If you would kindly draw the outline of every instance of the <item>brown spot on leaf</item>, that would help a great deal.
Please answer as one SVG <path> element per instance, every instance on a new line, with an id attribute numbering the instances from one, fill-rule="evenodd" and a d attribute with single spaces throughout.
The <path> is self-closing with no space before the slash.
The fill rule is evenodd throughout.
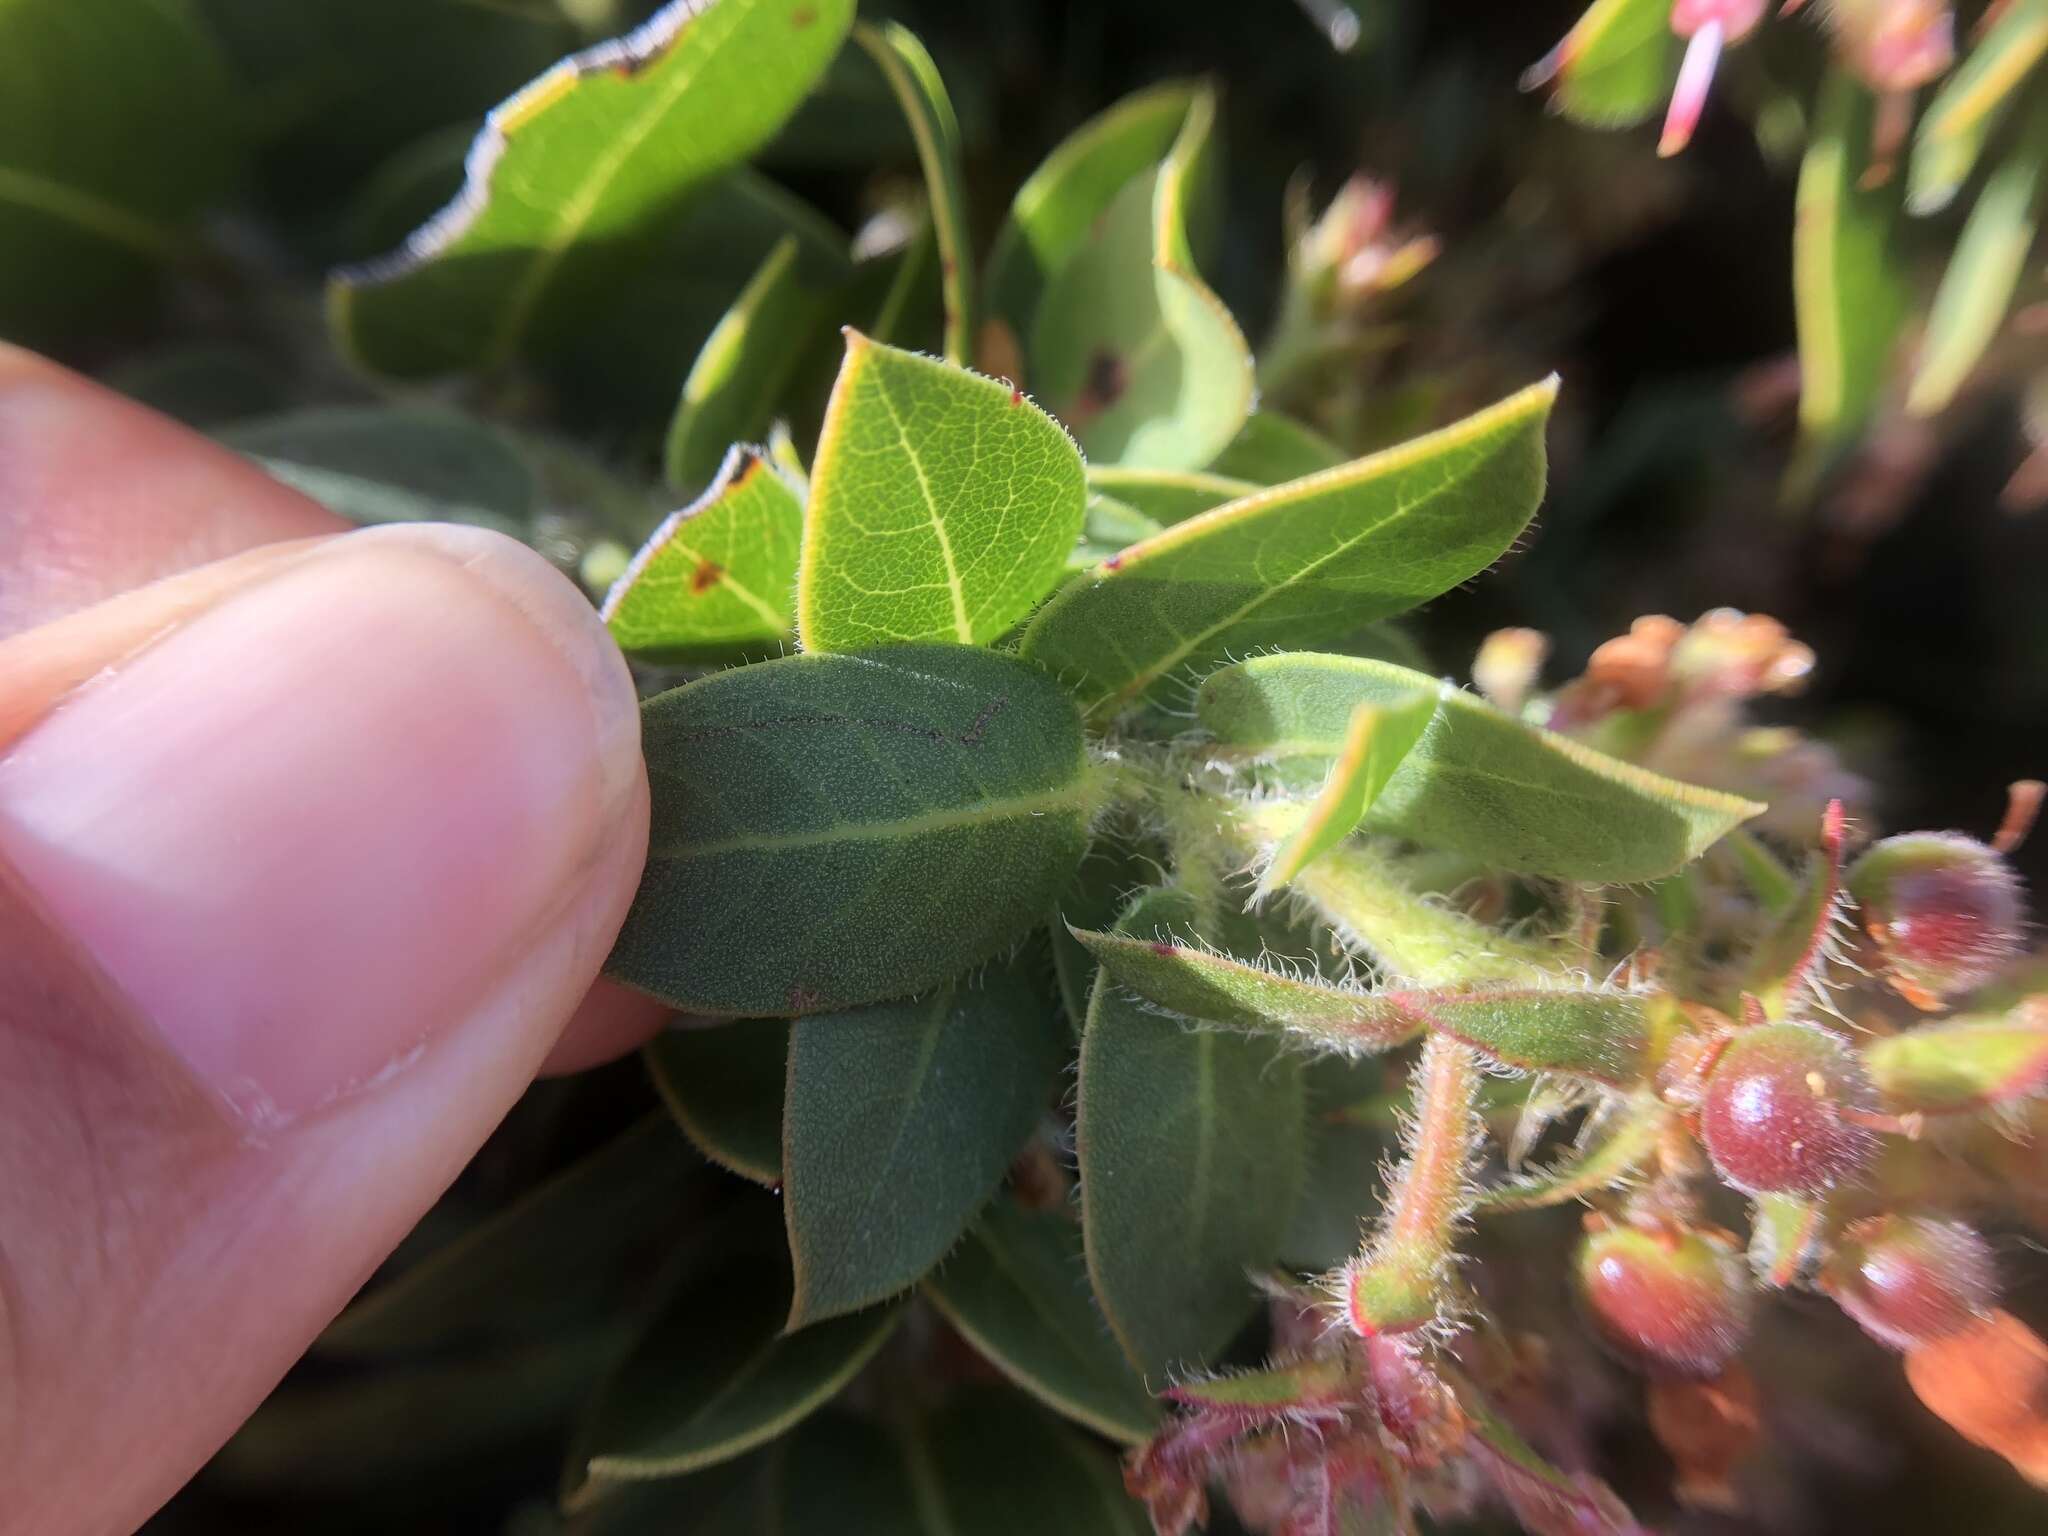
<path id="1" fill-rule="evenodd" d="M 690 586 L 692 595 L 702 595 L 720 582 L 726 573 L 723 567 L 707 559 L 700 559 L 691 577 Z"/>
<path id="2" fill-rule="evenodd" d="M 1129 370 L 1122 357 L 1107 349 L 1099 349 L 1089 359 L 1080 390 L 1068 415 L 1072 426 L 1082 427 L 1116 404 L 1130 388 Z"/>
<path id="3" fill-rule="evenodd" d="M 826 1002 L 823 993 L 799 983 L 790 986 L 787 993 L 787 1010 L 792 1016 L 818 1010 Z"/>
<path id="4" fill-rule="evenodd" d="M 802 30 L 814 24 L 817 18 L 817 13 L 814 7 L 806 5 L 797 9 L 791 16 L 791 25 L 793 30 Z"/>

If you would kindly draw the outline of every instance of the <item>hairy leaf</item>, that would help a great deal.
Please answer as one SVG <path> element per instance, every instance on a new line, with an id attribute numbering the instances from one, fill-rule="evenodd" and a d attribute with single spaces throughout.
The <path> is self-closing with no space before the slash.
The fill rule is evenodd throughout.
<path id="1" fill-rule="evenodd" d="M 1123 188 L 1158 164 L 1172 148 L 1199 90 L 1185 82 L 1166 82 L 1132 95 L 1084 125 L 1054 150 L 1018 190 L 990 255 L 987 288 L 990 306 L 1020 340 L 1028 338 L 1047 284 L 1085 244 L 1091 229 Z"/>
<path id="2" fill-rule="evenodd" d="M 970 360 L 974 321 L 972 302 L 975 289 L 963 183 L 960 130 L 951 103 L 930 54 L 914 34 L 895 22 L 856 25 L 853 36 L 881 70 L 908 121 L 924 176 L 939 257 L 944 308 L 944 348 L 947 359 L 963 365 Z"/>
<path id="3" fill-rule="evenodd" d="M 793 111 L 836 52 L 852 21 L 854 0 L 672 0 L 632 34 L 567 58 L 491 112 L 472 149 L 459 196 L 389 259 L 338 274 L 329 289 L 330 321 L 346 347 L 364 364 L 390 374 L 414 376 L 496 365 L 578 322 L 579 311 L 612 302 L 619 277 L 640 265 L 649 236 L 696 190 L 761 146 Z"/>
<path id="4" fill-rule="evenodd" d="M 657 1089 L 675 1121 L 696 1148 L 717 1165 L 766 1187 L 779 1188 L 782 1178 L 782 1135 L 784 1088 L 790 1037 L 789 1023 L 779 1019 L 739 1020 L 714 1027 L 668 1029 L 645 1047 L 645 1060 Z"/>
<path id="5" fill-rule="evenodd" d="M 1925 1025 L 1865 1043 L 1861 1056 L 1889 1107 L 1899 1112 L 1946 1113 L 1977 1109 L 2041 1091 L 2048 1083 L 2048 1010 L 2021 1010 L 2005 1018 L 1968 1018 Z"/>
<path id="6" fill-rule="evenodd" d="M 675 1477 L 732 1459 L 786 1431 L 835 1396 L 883 1344 L 902 1316 L 897 1306 L 879 1307 L 790 1334 L 781 1331 L 790 1296 L 787 1273 L 745 1244 L 690 1267 L 621 1366 L 600 1386 L 571 1454 L 565 1502 L 572 1510 L 601 1496 L 604 1483 Z"/>
<path id="7" fill-rule="evenodd" d="M 2048 99 L 2029 116 L 2026 134 L 1992 173 L 1977 197 L 1940 281 L 1929 313 L 1917 371 L 1906 403 L 1912 414 L 1932 415 L 1947 407 L 1992 342 L 2010 306 L 2039 227 L 2044 169 L 2048 161 Z"/>
<path id="8" fill-rule="evenodd" d="M 1990 134 L 2013 103 L 2048 50 L 2048 0 L 2010 0 L 1961 65 L 1944 82 L 1921 117 L 1914 141 L 1907 179 L 1907 206 L 1916 214 L 1932 213 L 1946 206 L 1969 177 Z"/>
<path id="9" fill-rule="evenodd" d="M 760 449 L 736 445 L 701 498 L 663 520 L 606 597 L 601 613 L 614 638 L 625 651 L 671 661 L 722 661 L 775 653 L 789 642 L 794 628 L 794 593 L 804 516 L 803 503 L 794 487 Z"/>
<path id="10" fill-rule="evenodd" d="M 10 0 L 0 7 L 0 336 L 47 347 L 65 340 L 79 326 L 104 327 L 111 311 L 133 303 L 154 270 L 194 256 L 193 223 L 232 179 L 239 156 L 224 62 L 183 3 L 134 4 L 132 0 Z"/>
<path id="11" fill-rule="evenodd" d="M 385 1354 L 479 1340 L 509 1341 L 574 1314 L 581 1305 L 614 1291 L 629 1263 L 661 1238 L 661 1225 L 677 1205 L 686 1182 L 700 1167 L 674 1128 L 657 1116 L 648 1119 L 356 1301 L 322 1334 L 316 1347 L 323 1353 L 343 1355 Z"/>
<path id="12" fill-rule="evenodd" d="M 1190 224 L 1213 176 L 1214 95 L 1205 90 L 1195 96 L 1173 146 L 1155 174 L 1125 184 L 1048 285 L 1030 335 L 1031 379 L 1052 410 L 1072 429 L 1092 458 L 1102 462 L 1189 469 L 1206 464 L 1231 440 L 1252 408 L 1254 391 L 1252 355 L 1233 317 L 1195 271 Z"/>
<path id="13" fill-rule="evenodd" d="M 1271 486 L 1333 468 L 1345 461 L 1346 452 L 1309 427 L 1275 410 L 1256 410 L 1208 468 L 1211 475 L 1238 478 L 1259 486 Z"/>
<path id="14" fill-rule="evenodd" d="M 1353 712 L 1362 704 L 1394 706 L 1424 690 L 1436 693 L 1437 712 L 1363 818 L 1366 829 L 1391 832 L 1503 868 L 1569 879 L 1608 882 L 1650 880 L 1684 865 L 1761 807 L 1735 797 L 1670 780 L 1519 721 L 1471 696 L 1389 662 L 1299 653 L 1255 658 L 1212 674 L 1197 695 L 1197 715 L 1225 748 L 1271 763 L 1296 782 L 1339 756 Z"/>
<path id="15" fill-rule="evenodd" d="M 1555 1166 L 1485 1190 L 1479 1195 L 1476 1208 L 1484 1213 L 1546 1208 L 1585 1198 L 1624 1181 L 1654 1153 L 1672 1113 L 1651 1090 L 1632 1095 L 1623 1105 L 1594 1124 L 1578 1150 Z"/>
<path id="16" fill-rule="evenodd" d="M 1546 381 L 1445 430 L 1324 473 L 1244 497 L 1189 520 L 1074 579 L 1035 617 L 1023 640 L 1023 654 L 1056 674 L 1096 711 L 1134 701 L 1161 680 L 1213 662 L 1228 652 L 1335 637 L 1424 602 L 1489 566 L 1525 528 L 1541 497 L 1544 475 L 1543 430 L 1556 385 Z"/>
<path id="17" fill-rule="evenodd" d="M 925 1281 L 925 1294 L 972 1345 L 1021 1387 L 1066 1416 L 1116 1440 L 1139 1444 L 1157 1428 L 1157 1408 L 1113 1339 L 1087 1287 L 1080 1229 L 1065 1213 L 1027 1210 L 1001 1199 L 991 1206 L 946 1264 Z"/>
<path id="18" fill-rule="evenodd" d="M 1663 106 L 1677 75 L 1680 44 L 1670 25 L 1670 6 L 1666 0 L 1594 0 L 1556 49 L 1523 77 L 1526 90 L 1554 81 L 1553 99 L 1559 110 L 1572 119 L 1597 127 L 1625 126 L 1648 119 Z"/>
<path id="19" fill-rule="evenodd" d="M 1874 110 L 1872 98 L 1854 78 L 1838 70 L 1823 83 L 1814 128 L 1798 180 L 1793 261 L 1801 386 L 1800 421 L 1807 438 L 1820 443 L 1856 432 L 1874 410 L 1887 384 L 1889 355 L 1904 313 L 1903 283 L 1889 249 L 1899 198 L 1896 177 L 1879 186 L 1866 186 Z"/>
<path id="20" fill-rule="evenodd" d="M 1301 1063 L 1273 1041 L 1188 1026 L 1144 1009 L 1105 976 L 1097 977 L 1078 1068 L 1077 1133 L 1086 1255 L 1095 1292 L 1124 1350 L 1149 1381 L 1158 1382 L 1175 1366 L 1199 1364 L 1223 1346 L 1247 1318 L 1256 1300 L 1244 1275 L 1275 1260 L 1302 1185 L 1306 1110 Z M 1191 907 L 1178 893 L 1156 892 L 1140 898 L 1121 926 L 1134 935 L 1187 924 Z"/>
<path id="21" fill-rule="evenodd" d="M 799 242 L 787 235 L 774 248 L 703 344 L 685 381 L 666 441 L 664 470 L 668 485 L 682 492 L 702 487 L 717 473 L 733 442 L 762 440 L 801 361 L 808 334 L 823 322 L 824 295 L 803 282 L 799 273 Z"/>
<path id="22" fill-rule="evenodd" d="M 1279 847 L 1261 875 L 1253 899 L 1257 901 L 1289 883 L 1305 867 L 1355 831 L 1440 708 L 1434 690 L 1423 690 L 1404 702 L 1389 704 L 1363 703 L 1355 707 L 1325 783 L 1308 806 L 1304 819 Z"/>
<path id="23" fill-rule="evenodd" d="M 727 1016 L 811 1014 L 924 990 L 1002 949 L 1040 922 L 1080 862 L 1096 791 L 1072 706 L 1043 675 L 1008 658 L 960 646 L 903 647 L 864 655 L 795 657 L 715 674 L 647 701 L 642 720 L 653 802 L 649 864 L 609 964 L 615 978 L 690 1011 Z"/>
<path id="24" fill-rule="evenodd" d="M 431 408 L 364 406 L 313 408 L 237 424 L 218 435 L 223 443 L 250 457 L 275 478 L 353 522 L 368 524 L 407 521 L 451 521 L 491 528 L 518 538 L 526 538 L 539 493 L 535 473 L 512 440 L 499 429 L 452 411 Z"/>
<path id="25" fill-rule="evenodd" d="M 1250 495 L 1261 488 L 1258 483 L 1210 472 L 1146 469 L 1112 465 L 1091 465 L 1087 475 L 1092 490 L 1112 496 L 1165 526 L 1181 522 L 1197 514 Z"/>
<path id="26" fill-rule="evenodd" d="M 1082 524 L 1086 495 L 1081 457 L 1060 427 L 1017 391 L 996 381 L 847 332 L 847 354 L 833 393 L 814 466 L 798 598 L 798 623 L 807 650 L 826 651 L 930 640 L 983 645 L 1003 635 L 1056 584 Z"/>
<path id="27" fill-rule="evenodd" d="M 796 1328 L 888 1298 L 913 1285 L 946 1255 L 995 1189 L 1052 1098 L 1070 1045 L 1053 1006 L 1021 963 L 968 981 L 947 984 L 924 998 L 805 1018 L 791 1029 L 784 1123 L 784 1211 L 796 1279 L 790 1326 Z"/>
<path id="28" fill-rule="evenodd" d="M 960 1536 L 1141 1536 L 1144 1519 L 1125 1491 L 1115 1463 L 1104 1451 L 1013 1390 L 974 1386 L 955 1394 L 928 1423 L 912 1463 L 920 1469 L 926 1523 L 936 1532 Z"/>

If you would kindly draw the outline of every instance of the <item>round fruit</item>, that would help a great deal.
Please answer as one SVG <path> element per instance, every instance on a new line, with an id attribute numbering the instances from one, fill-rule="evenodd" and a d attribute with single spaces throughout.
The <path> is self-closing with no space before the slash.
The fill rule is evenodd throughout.
<path id="1" fill-rule="evenodd" d="M 1961 1222 L 1892 1215 L 1854 1223 L 1847 1231 L 1822 1274 L 1821 1285 L 1873 1337 L 1903 1352 L 1956 1333 L 1991 1311 L 1996 1295 L 1995 1267 L 1989 1246 L 1979 1234 Z"/>
<path id="2" fill-rule="evenodd" d="M 1953 833 L 1916 833 L 1884 839 L 1865 852 L 1849 870 L 1844 885 L 1863 909 L 1866 926 L 1881 954 L 1888 978 L 1902 995 L 1922 1007 L 1933 1008 L 1944 998 L 1970 990 L 1992 979 L 2022 946 L 2022 904 L 2019 880 L 2005 860 L 1988 846 Z"/>
<path id="3" fill-rule="evenodd" d="M 1855 1051 L 1838 1035 L 1809 1023 L 1756 1025 L 1737 1034 L 1718 1058 L 1707 1078 L 1701 1108 L 1701 1133 L 1716 1169 L 1728 1183 L 1748 1193 L 1822 1194 L 1864 1168 L 1876 1152 L 1876 1135 L 1854 1117 L 1875 1107 L 1876 1093 Z"/>
<path id="4" fill-rule="evenodd" d="M 1579 1249 L 1577 1272 L 1581 1299 L 1603 1339 L 1620 1353 L 1645 1366 L 1678 1375 L 1704 1378 L 1718 1373 L 1736 1354 L 1748 1334 L 1752 1305 L 1747 1268 L 1731 1244 L 1698 1231 L 1653 1232 L 1619 1227 L 1587 1234 Z"/>

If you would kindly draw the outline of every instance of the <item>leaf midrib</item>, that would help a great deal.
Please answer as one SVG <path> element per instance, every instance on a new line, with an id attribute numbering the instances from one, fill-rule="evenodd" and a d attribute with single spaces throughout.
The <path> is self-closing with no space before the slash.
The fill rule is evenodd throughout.
<path id="1" fill-rule="evenodd" d="M 790 851 L 825 847 L 842 843 L 883 842 L 1063 811 L 1082 812 L 1087 796 L 1086 784 L 1080 780 L 1053 790 L 1044 790 L 884 821 L 840 824 L 807 832 L 767 833 L 698 842 L 679 842 L 658 846 L 650 852 L 650 861 L 705 857 L 737 852 Z"/>
<path id="2" fill-rule="evenodd" d="M 20 168 L 0 165 L 0 203 L 9 203 L 62 221 L 89 233 L 158 260 L 178 260 L 188 255 L 191 247 L 172 228 L 122 208 L 107 199 Z"/>
<path id="3" fill-rule="evenodd" d="M 974 635 L 965 602 L 963 585 L 948 533 L 920 455 L 908 432 L 907 425 L 890 395 L 886 375 L 877 371 L 873 376 L 876 396 L 888 413 L 904 457 L 912 468 L 943 563 L 953 616 L 956 637 L 961 644 L 974 644 Z"/>

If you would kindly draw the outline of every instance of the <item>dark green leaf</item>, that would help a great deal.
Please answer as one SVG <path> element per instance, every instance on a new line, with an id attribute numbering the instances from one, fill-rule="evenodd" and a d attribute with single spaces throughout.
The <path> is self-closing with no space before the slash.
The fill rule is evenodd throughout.
<path id="1" fill-rule="evenodd" d="M 1977 197 L 1944 272 L 1928 315 L 1918 366 L 1908 394 L 1907 409 L 1915 415 L 1932 415 L 1947 407 L 1995 337 L 2009 309 L 2039 227 L 2044 168 L 2048 163 L 2048 96 L 2028 119 L 2026 134 L 1992 173 Z"/>
<path id="2" fill-rule="evenodd" d="M 1800 421 L 1809 441 L 1824 443 L 1857 432 L 1875 408 L 1887 385 L 1889 356 L 1904 313 L 1905 294 L 1890 248 L 1899 195 L 1895 177 L 1878 186 L 1866 185 L 1875 109 L 1872 97 L 1853 77 L 1837 69 L 1823 84 L 1815 124 L 1798 181 L 1793 260 L 1801 382 Z"/>
<path id="3" fill-rule="evenodd" d="M 1269 764 L 1283 780 L 1315 782 L 1335 755 L 1359 704 L 1396 704 L 1426 689 L 1437 693 L 1437 713 L 1363 818 L 1366 829 L 1397 833 L 1429 846 L 1464 853 L 1498 867 L 1577 880 L 1615 882 L 1651 879 L 1679 868 L 1761 807 L 1731 796 L 1670 780 L 1514 719 L 1474 697 L 1404 668 L 1364 659 L 1302 654 L 1254 658 L 1211 675 L 1198 694 L 1197 714 L 1226 750 Z"/>
<path id="4" fill-rule="evenodd" d="M 645 1047 L 646 1060 L 656 1087 L 675 1120 L 693 1145 L 712 1161 L 734 1173 L 770 1188 L 779 1188 L 782 1176 L 782 1123 L 790 1028 L 784 1019 L 754 1019 L 707 1027 L 670 1028 Z"/>
<path id="5" fill-rule="evenodd" d="M 1188 226 L 1211 176 L 1215 97 L 1206 90 L 1196 94 L 1172 149 L 1155 174 L 1134 179 L 1121 190 L 1048 286 L 1035 318 L 1029 342 L 1032 384 L 1096 461 L 1180 469 L 1204 466 L 1231 440 L 1251 410 L 1254 391 L 1252 357 L 1236 322 L 1196 271 Z"/>
<path id="6" fill-rule="evenodd" d="M 607 596 L 601 612 L 613 636 L 626 651 L 673 660 L 716 661 L 776 652 L 790 640 L 794 625 L 794 591 L 805 511 L 798 493 L 760 450 L 738 445 L 728 454 L 713 483 L 695 503 L 671 515 L 657 529 Z"/>
<path id="7" fill-rule="evenodd" d="M 1163 525 L 1171 525 L 1258 491 L 1259 484 L 1210 472 L 1139 469 L 1113 465 L 1092 465 L 1087 476 L 1092 489 L 1115 498 Z"/>
<path id="8" fill-rule="evenodd" d="M 286 381 L 261 356 L 233 345 L 203 344 L 134 357 L 101 376 L 108 386 L 191 427 L 208 431 L 276 413 L 289 403 Z"/>
<path id="9" fill-rule="evenodd" d="M 927 1522 L 947 1536 L 1142 1536 L 1144 1518 L 1125 1491 L 1114 1460 L 1026 1398 L 1006 1389 L 979 1387 L 956 1393 L 929 1422 L 915 1455 Z"/>
<path id="10" fill-rule="evenodd" d="M 807 335 L 824 320 L 823 296 L 802 283 L 798 268 L 799 243 L 792 235 L 779 242 L 704 343 L 686 379 L 666 443 L 664 471 L 670 487 L 687 491 L 705 485 L 717 472 L 733 442 L 762 440 L 801 361 Z"/>
<path id="11" fill-rule="evenodd" d="M 789 1334 L 781 1332 L 790 1294 L 787 1273 L 768 1256 L 743 1244 L 691 1267 L 619 1369 L 600 1388 L 571 1456 L 565 1501 L 572 1510 L 601 1497 L 605 1483 L 675 1477 L 737 1457 L 791 1428 L 837 1394 L 880 1348 L 900 1318 L 900 1308 L 881 1307 Z"/>
<path id="12" fill-rule="evenodd" d="M 221 442 L 253 458 L 274 477 L 354 522 L 453 521 L 488 527 L 523 539 L 528 533 L 538 494 L 536 475 L 512 441 L 498 429 L 452 411 L 434 408 L 366 406 L 310 409 L 235 425 L 220 434 Z"/>
<path id="13" fill-rule="evenodd" d="M 338 338 L 366 366 L 409 377 L 500 364 L 525 350 L 533 337 L 575 325 L 577 310 L 613 301 L 622 259 L 614 246 L 629 248 L 672 213 L 687 195 L 742 160 L 774 134 L 828 64 L 852 22 L 853 0 L 674 0 L 627 38 L 567 58 L 493 111 L 471 152 L 464 191 L 390 260 L 337 275 L 330 288 L 330 318 Z"/>
<path id="14" fill-rule="evenodd" d="M 903 1446 L 879 1425 L 843 1413 L 825 1412 L 808 1419 L 771 1451 L 766 1521 L 750 1529 L 749 1536 L 929 1536 L 918 1512 L 915 1489 Z"/>
<path id="15" fill-rule="evenodd" d="M 767 1515 L 769 1477 L 787 1439 L 740 1458 L 708 1467 L 685 1478 L 605 1485 L 593 1500 L 565 1522 L 564 1536 L 735 1536 L 762 1536 Z"/>
<path id="16" fill-rule="evenodd" d="M 132 0 L 10 0 L 0 7 L 0 336 L 47 347 L 86 323 L 104 329 L 110 315 L 147 293 L 150 273 L 168 263 L 188 262 L 196 253 L 192 225 L 232 178 L 239 152 L 230 118 L 232 99 L 222 59 L 182 4 L 135 5 Z"/>
<path id="17" fill-rule="evenodd" d="M 1191 84 L 1170 81 L 1133 95 L 1089 122 L 1062 143 L 1019 189 L 990 256 L 987 285 L 990 307 L 1021 340 L 1028 339 L 1047 283 L 1083 246 L 1093 226 L 1130 182 L 1153 169 L 1171 150 L 1199 90 Z"/>
<path id="18" fill-rule="evenodd" d="M 1007 1200 L 994 1203 L 943 1267 L 927 1279 L 924 1291 L 955 1328 L 1017 1384 L 1061 1413 L 1109 1437 L 1133 1444 L 1146 1440 L 1157 1426 L 1157 1408 L 1113 1339 L 1087 1287 L 1080 1228 L 1063 1212 L 1028 1211 Z"/>
<path id="19" fill-rule="evenodd" d="M 1535 513 L 1544 482 L 1543 429 L 1556 386 L 1548 380 L 1454 426 L 1346 466 L 1247 497 L 1194 518 L 1074 579 L 1037 615 L 1024 637 L 1023 654 L 1056 674 L 1093 709 L 1112 709 L 1137 699 L 1160 680 L 1213 662 L 1228 652 L 1303 643 L 1342 634 L 1424 602 L 1484 569 L 1509 547 Z"/>
<path id="20" fill-rule="evenodd" d="M 387 1282 L 373 1287 L 329 1326 L 315 1346 L 325 1354 L 385 1354 L 487 1339 L 517 1339 L 568 1318 L 617 1291 L 628 1268 L 663 1240 L 664 1227 L 699 1165 L 673 1127 L 656 1115 Z"/>
<path id="21" fill-rule="evenodd" d="M 1643 121 L 1662 107 L 1676 80 L 1680 44 L 1671 27 L 1668 0 L 1595 0 L 1555 50 L 1524 77 L 1525 89 L 1554 81 L 1553 101 L 1568 117 L 1595 126 L 1623 126 Z"/>
<path id="22" fill-rule="evenodd" d="M 806 649 L 825 652 L 931 639 L 982 645 L 1003 635 L 1054 586 L 1079 532 L 1086 502 L 1081 456 L 1059 426 L 1013 388 L 958 367 L 886 346 L 849 330 L 846 357 L 832 395 L 814 466 L 798 599 L 798 621 Z"/>
<path id="23" fill-rule="evenodd" d="M 1136 828 L 1112 824 L 1099 832 L 1074 880 L 1060 897 L 1048 928 L 1062 999 L 1076 1040 L 1082 1032 L 1097 965 L 1083 944 L 1074 937 L 1074 929 L 1091 930 L 1111 928 L 1138 892 L 1158 882 L 1164 852 L 1147 844 Z"/>
<path id="24" fill-rule="evenodd" d="M 2048 0 L 2010 0 L 1961 65 L 1947 78 L 1922 115 L 1916 132 L 1907 181 L 1907 206 L 1916 214 L 1926 214 L 1945 207 L 1969 177 L 1989 135 L 2013 103 L 2048 50 Z"/>
<path id="25" fill-rule="evenodd" d="M 911 1287 L 949 1251 L 996 1187 L 1050 1102 L 1070 1045 L 1049 998 L 1033 983 L 1027 963 L 944 985 L 925 998 L 803 1018 L 792 1028 L 784 1116 L 784 1210 L 796 1278 L 791 1328 L 858 1309 Z"/>
<path id="26" fill-rule="evenodd" d="M 1097 1298 L 1130 1359 L 1154 1383 L 1178 1366 L 1200 1364 L 1225 1344 L 1250 1314 L 1256 1298 L 1244 1275 L 1275 1260 L 1302 1184 L 1306 1112 L 1301 1062 L 1272 1040 L 1196 1028 L 1147 1010 L 1106 977 L 1097 977 L 1078 1069 L 1077 1137 L 1088 1267 Z M 1175 892 L 1155 892 L 1139 899 L 1121 926 L 1138 935 L 1187 922 L 1191 906 Z"/>
<path id="27" fill-rule="evenodd" d="M 930 54 L 914 34 L 895 22 L 860 24 L 854 30 L 854 38 L 880 68 L 908 121 L 924 176 L 939 257 L 944 308 L 944 348 L 947 359 L 962 365 L 970 361 L 974 330 L 972 257 L 962 180 L 960 131 L 951 103 Z"/>
<path id="28" fill-rule="evenodd" d="M 794 657 L 716 674 L 647 701 L 642 718 L 653 800 L 649 865 L 610 962 L 613 976 L 689 1011 L 731 1016 L 812 1014 L 924 990 L 1004 948 L 1040 922 L 1079 864 L 1098 788 L 1071 705 L 1043 675 L 1006 657 L 960 646 L 904 647 L 863 655 Z"/>
<path id="29" fill-rule="evenodd" d="M 1211 475 L 1237 478 L 1261 486 L 1271 486 L 1336 467 L 1348 457 L 1343 450 L 1308 427 L 1274 410 L 1255 410 L 1230 443 L 1208 467 Z"/>

